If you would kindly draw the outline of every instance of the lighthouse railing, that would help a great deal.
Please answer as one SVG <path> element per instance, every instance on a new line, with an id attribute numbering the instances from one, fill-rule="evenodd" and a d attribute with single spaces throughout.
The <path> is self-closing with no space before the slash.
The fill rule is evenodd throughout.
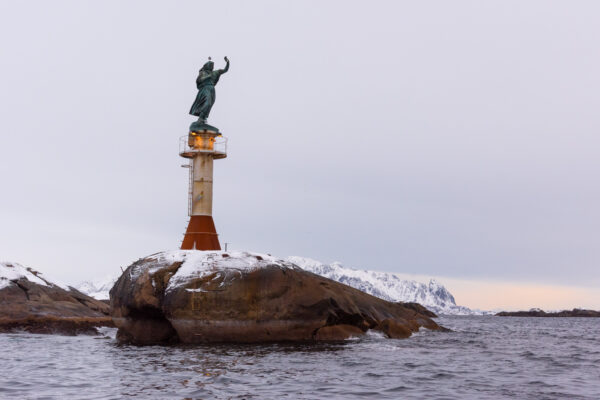
<path id="1" fill-rule="evenodd" d="M 208 138 L 192 137 L 186 135 L 179 138 L 179 155 L 188 158 L 193 158 L 198 153 L 211 153 L 215 155 L 215 158 L 224 158 L 227 154 L 227 138 L 222 136 Z M 202 140 L 210 140 L 211 141 L 204 141 Z"/>

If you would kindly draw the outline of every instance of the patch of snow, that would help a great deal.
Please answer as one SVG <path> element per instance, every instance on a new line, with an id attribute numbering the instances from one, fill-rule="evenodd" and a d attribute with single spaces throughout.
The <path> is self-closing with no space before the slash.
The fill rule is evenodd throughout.
<path id="1" fill-rule="evenodd" d="M 43 274 L 28 267 L 25 267 L 17 263 L 9 262 L 0 262 L 0 290 L 14 284 L 13 281 L 16 281 L 20 279 L 26 279 L 31 282 L 44 286 L 54 286 L 59 287 L 65 290 L 70 290 L 68 286 L 56 281 L 51 281 L 45 278 Z"/>
<path id="2" fill-rule="evenodd" d="M 187 250 L 174 250 L 157 253 L 147 257 L 156 260 L 133 268 L 131 272 L 132 278 L 136 279 L 140 274 L 145 273 L 153 274 L 166 265 L 181 262 L 182 264 L 176 272 L 169 280 L 166 291 L 184 286 L 191 280 L 204 277 L 219 271 L 227 270 L 235 272 L 248 272 L 271 265 L 277 265 L 282 268 L 294 268 L 295 266 L 284 260 L 266 254 L 240 251 L 209 251 Z M 202 289 L 187 289 L 197 291 Z M 221 277 L 217 275 L 213 280 Z"/>
<path id="3" fill-rule="evenodd" d="M 480 315 L 486 313 L 478 310 L 472 310 L 466 307 L 457 305 L 453 296 L 445 287 L 432 278 L 427 285 L 416 281 L 402 279 L 397 274 L 354 269 L 345 267 L 340 263 L 324 264 L 316 260 L 295 256 L 286 258 L 286 260 L 308 271 L 342 283 L 388 301 L 401 302 L 416 302 L 438 314 L 453 315 Z"/>
<path id="4" fill-rule="evenodd" d="M 292 267 L 289 263 L 266 254 L 238 251 L 208 251 L 186 250 L 178 250 L 158 254 L 159 261 L 176 262 L 182 262 L 181 266 L 169 281 L 166 291 L 186 285 L 190 280 L 200 278 L 221 270 L 230 270 L 242 272 L 248 272 L 274 264 L 284 268 Z"/>

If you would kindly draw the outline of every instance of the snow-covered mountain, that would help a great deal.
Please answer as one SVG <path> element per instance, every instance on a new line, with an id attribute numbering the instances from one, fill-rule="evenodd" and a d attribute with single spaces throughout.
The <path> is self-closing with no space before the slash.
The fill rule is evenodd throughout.
<path id="1" fill-rule="evenodd" d="M 109 292 L 112 287 L 116 281 L 119 277 L 119 275 L 110 275 L 95 281 L 85 281 L 75 286 L 76 289 L 85 294 L 98 300 L 105 300 L 109 299 Z"/>
<path id="2" fill-rule="evenodd" d="M 480 315 L 485 313 L 478 310 L 472 310 L 466 307 L 457 305 L 453 296 L 444 286 L 432 279 L 426 284 L 411 280 L 406 280 L 393 273 L 378 272 L 348 268 L 337 262 L 330 264 L 324 264 L 318 261 L 308 258 L 293 256 L 285 259 L 303 269 L 350 286 L 380 298 L 390 301 L 415 302 L 423 305 L 437 314 L 452 315 Z M 83 293 L 100 300 L 109 299 L 109 292 L 119 276 L 115 274 L 96 281 L 85 281 L 74 287 Z"/>
<path id="3" fill-rule="evenodd" d="M 330 264 L 324 264 L 318 261 L 307 258 L 292 256 L 285 260 L 293 263 L 306 270 L 342 283 L 383 299 L 390 301 L 415 302 L 424 306 L 438 314 L 467 315 L 479 315 L 484 313 L 478 310 L 472 310 L 466 307 L 457 305 L 453 296 L 444 286 L 432 279 L 426 284 L 410 280 L 405 280 L 392 273 L 358 270 L 348 268 L 337 262 Z"/>

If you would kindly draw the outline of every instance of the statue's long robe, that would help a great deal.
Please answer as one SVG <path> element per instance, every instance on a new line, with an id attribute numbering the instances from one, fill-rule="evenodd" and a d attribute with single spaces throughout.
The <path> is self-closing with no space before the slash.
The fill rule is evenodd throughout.
<path id="1" fill-rule="evenodd" d="M 216 99 L 215 86 L 217 83 L 221 74 L 222 74 L 221 70 L 208 72 L 201 71 L 196 81 L 198 93 L 194 102 L 190 110 L 190 114 L 198 117 L 203 120 L 207 119 Z"/>

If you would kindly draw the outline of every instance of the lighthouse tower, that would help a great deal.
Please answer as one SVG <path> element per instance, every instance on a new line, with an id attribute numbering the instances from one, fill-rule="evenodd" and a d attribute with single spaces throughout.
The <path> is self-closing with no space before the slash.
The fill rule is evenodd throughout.
<path id="1" fill-rule="evenodd" d="M 189 223 L 181 245 L 181 249 L 188 250 L 192 249 L 203 250 L 220 250 L 221 248 L 212 215 L 213 189 L 213 160 L 225 158 L 227 154 L 227 139 L 220 134 L 217 128 L 204 124 L 197 130 L 192 123 L 189 134 L 180 138 L 179 155 L 189 160 L 189 180 L 188 207 Z"/>

